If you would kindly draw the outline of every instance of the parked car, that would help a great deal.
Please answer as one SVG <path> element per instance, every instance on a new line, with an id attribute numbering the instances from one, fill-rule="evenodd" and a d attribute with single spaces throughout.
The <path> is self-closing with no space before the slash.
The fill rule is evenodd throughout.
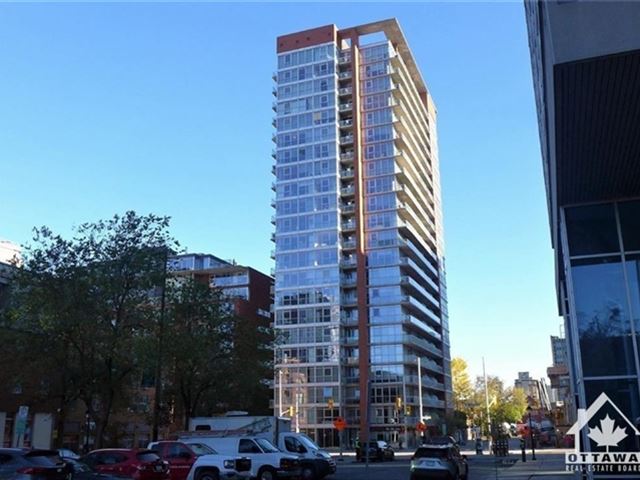
<path id="1" fill-rule="evenodd" d="M 411 459 L 410 480 L 466 480 L 468 476 L 468 464 L 465 456 L 460 454 L 459 448 L 455 442 L 452 442 L 450 437 L 430 439 L 429 443 L 419 446 Z"/>
<path id="2" fill-rule="evenodd" d="M 220 477 L 228 480 L 250 478 L 251 461 L 249 458 L 231 455 L 224 455 L 220 454 L 212 448 L 202 443 L 174 441 L 151 442 L 147 447 L 158 454 L 161 458 L 169 463 L 171 480 L 214 480 Z"/>
<path id="3" fill-rule="evenodd" d="M 72 475 L 72 480 L 118 480 L 118 477 L 98 472 L 86 464 L 78 460 L 71 458 L 63 458 L 64 462 L 71 467 Z"/>
<path id="4" fill-rule="evenodd" d="M 70 480 L 71 476 L 71 467 L 63 461 L 55 450 L 33 450 L 18 448 L 8 448 L 4 449 L 0 449 L 0 480 L 10 479 L 13 480 Z"/>
<path id="5" fill-rule="evenodd" d="M 395 457 L 395 453 L 391 446 L 385 441 L 377 440 L 379 441 L 372 441 L 368 442 L 369 446 L 369 460 L 374 461 L 383 461 L 387 460 L 392 461 Z M 356 461 L 366 461 L 366 452 L 362 445 L 359 443 L 356 448 Z"/>
<path id="6" fill-rule="evenodd" d="M 170 475 L 168 463 L 160 458 L 156 453 L 151 450 L 143 449 L 99 449 L 91 452 L 81 459 L 82 461 L 98 472 L 118 476 L 123 476 L 131 478 L 135 480 L 170 480 Z"/>

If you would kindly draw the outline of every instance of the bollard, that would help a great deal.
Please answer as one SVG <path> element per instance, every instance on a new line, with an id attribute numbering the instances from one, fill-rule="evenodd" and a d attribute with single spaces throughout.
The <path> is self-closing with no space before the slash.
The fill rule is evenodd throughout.
<path id="1" fill-rule="evenodd" d="M 522 438 L 520 441 L 521 453 L 522 457 L 522 461 L 523 463 L 526 462 L 526 457 L 525 442 Z"/>

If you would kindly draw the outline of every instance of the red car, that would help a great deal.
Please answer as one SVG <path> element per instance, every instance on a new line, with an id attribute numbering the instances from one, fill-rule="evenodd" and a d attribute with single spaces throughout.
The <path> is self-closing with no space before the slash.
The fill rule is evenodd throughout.
<path id="1" fill-rule="evenodd" d="M 100 473 L 131 478 L 135 480 L 170 480 L 170 473 L 168 463 L 164 461 L 154 452 L 150 450 L 136 449 L 101 449 L 90 452 L 81 460 Z"/>
<path id="2" fill-rule="evenodd" d="M 171 480 L 186 480 L 188 474 L 191 468 L 198 456 L 210 454 L 215 454 L 215 451 L 203 444 L 186 444 L 182 442 L 174 441 L 161 441 L 148 444 L 148 448 L 157 453 L 160 457 L 168 462 L 170 466 Z"/>

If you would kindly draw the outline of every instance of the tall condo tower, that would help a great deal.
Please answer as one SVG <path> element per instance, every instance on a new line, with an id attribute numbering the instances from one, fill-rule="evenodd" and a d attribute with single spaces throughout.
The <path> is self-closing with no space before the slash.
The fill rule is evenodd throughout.
<path id="1" fill-rule="evenodd" d="M 279 339 L 275 357 L 274 388 L 274 413 L 292 417 L 293 427 L 308 434 L 322 446 L 337 446 L 341 440 L 332 423 L 339 416 L 347 422 L 342 444 L 352 446 L 357 439 L 379 439 L 411 446 L 417 442 L 419 417 L 433 433 L 444 430 L 445 413 L 451 404 L 450 356 L 440 184 L 436 124 L 436 108 L 397 21 L 392 19 L 344 29 L 329 25 L 277 38 L 277 71 L 273 76 L 275 83 L 274 188 L 275 325 Z"/>

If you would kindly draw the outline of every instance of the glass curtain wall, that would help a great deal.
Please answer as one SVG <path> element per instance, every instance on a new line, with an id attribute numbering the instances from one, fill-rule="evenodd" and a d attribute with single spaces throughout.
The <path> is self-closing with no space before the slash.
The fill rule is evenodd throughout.
<path id="1" fill-rule="evenodd" d="M 640 322 L 640 201 L 622 202 L 564 208 L 564 221 L 569 257 L 567 266 L 573 301 L 569 307 L 570 315 L 568 345 L 576 381 L 576 389 L 579 394 L 578 408 L 586 408 L 604 391 L 631 421 L 636 422 L 640 415 L 640 401 L 638 387 L 638 336 Z M 629 451 L 637 450 L 637 441 L 634 435 L 629 435 L 619 444 L 623 449 Z M 598 445 L 592 443 L 592 450 Z"/>
<path id="2" fill-rule="evenodd" d="M 337 190 L 338 186 L 337 135 L 336 111 L 337 107 L 336 47 L 334 43 L 279 54 L 274 107 L 276 128 L 275 207 L 275 324 L 280 344 L 276 350 L 275 389 L 275 413 L 292 417 L 292 427 L 307 433 L 323 445 L 333 445 L 332 419 L 339 413 L 326 407 L 332 403 L 339 404 L 339 326 L 340 294 Z"/>

